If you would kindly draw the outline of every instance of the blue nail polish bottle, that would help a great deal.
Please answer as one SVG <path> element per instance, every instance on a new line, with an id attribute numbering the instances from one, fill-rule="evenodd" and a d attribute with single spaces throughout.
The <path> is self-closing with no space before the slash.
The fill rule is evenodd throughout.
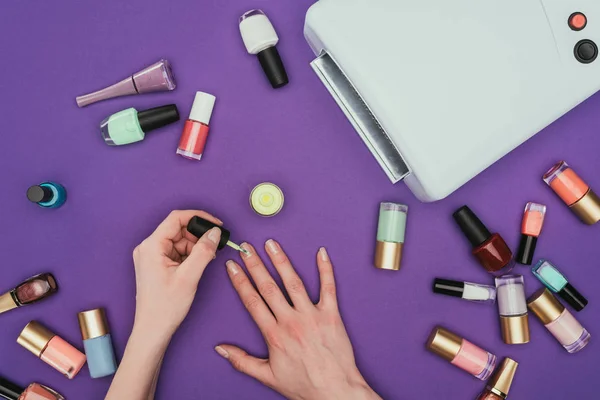
<path id="1" fill-rule="evenodd" d="M 38 185 L 31 186 L 27 191 L 27 198 L 32 202 L 37 203 L 40 207 L 47 208 L 57 208 L 61 206 L 65 203 L 67 195 L 65 188 L 60 184 L 53 182 L 45 182 Z"/>
<path id="2" fill-rule="evenodd" d="M 103 308 L 91 310 L 78 313 L 78 318 L 84 345 L 89 370 L 91 378 L 99 378 L 112 375 L 116 372 L 117 365 L 112 343 L 112 339 L 109 330 L 105 312 Z"/>

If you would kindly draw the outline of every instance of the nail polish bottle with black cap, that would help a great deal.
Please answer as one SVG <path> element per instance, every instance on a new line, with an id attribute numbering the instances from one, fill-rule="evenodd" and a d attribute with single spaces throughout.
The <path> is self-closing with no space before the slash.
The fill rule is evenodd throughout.
<path id="1" fill-rule="evenodd" d="M 288 84 L 289 80 L 284 66 L 276 46 L 279 41 L 279 38 L 273 26 L 267 16 L 260 10 L 252 10 L 245 13 L 240 19 L 240 32 L 246 48 L 249 54 L 257 55 L 263 69 L 273 88 L 279 88 Z"/>
<path id="2" fill-rule="evenodd" d="M 490 273 L 495 276 L 501 276 L 511 271 L 514 267 L 514 263 L 511 250 L 501 236 L 497 233 L 492 234 L 473 212 L 469 207 L 463 206 L 456 211 L 453 216 L 458 225 L 473 247 L 472 253 L 483 267 Z"/>
<path id="3" fill-rule="evenodd" d="M 136 108 L 130 108 L 114 114 L 102 121 L 100 127 L 103 138 L 106 144 L 113 146 L 131 144 L 143 140 L 147 132 L 154 130 L 175 122 L 180 119 L 179 113 L 176 105 L 172 104 L 137 112 Z"/>
<path id="4" fill-rule="evenodd" d="M 65 203 L 67 196 L 66 189 L 61 185 L 55 182 L 43 182 L 43 183 L 29 187 L 27 191 L 27 199 L 43 208 L 56 208 L 60 207 Z"/>

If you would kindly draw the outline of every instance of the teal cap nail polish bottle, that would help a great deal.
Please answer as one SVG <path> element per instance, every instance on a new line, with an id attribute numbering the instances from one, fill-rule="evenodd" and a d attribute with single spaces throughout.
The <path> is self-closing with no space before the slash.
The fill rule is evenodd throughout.
<path id="1" fill-rule="evenodd" d="M 43 182 L 43 183 L 29 187 L 27 191 L 27 197 L 31 202 L 35 203 L 44 208 L 56 208 L 60 207 L 65 203 L 67 195 L 66 189 L 61 185 L 55 182 Z"/>
<path id="2" fill-rule="evenodd" d="M 178 121 L 180 117 L 176 105 L 171 104 L 138 112 L 135 108 L 130 108 L 114 114 L 102 121 L 100 128 L 105 143 L 112 146 L 131 144 L 143 140 L 146 133 L 152 130 L 157 129 L 174 122 Z"/>

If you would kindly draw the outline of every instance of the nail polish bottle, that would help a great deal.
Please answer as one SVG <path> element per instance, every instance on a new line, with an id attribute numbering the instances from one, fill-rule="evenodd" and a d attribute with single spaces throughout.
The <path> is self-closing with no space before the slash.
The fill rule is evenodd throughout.
<path id="1" fill-rule="evenodd" d="M 42 360 L 70 379 L 72 379 L 81 369 L 86 361 L 85 355 L 61 338 L 37 322 L 32 320 L 22 331 L 17 340 L 18 343 Z"/>
<path id="2" fill-rule="evenodd" d="M 53 275 L 49 273 L 45 273 L 34 276 L 21 283 L 17 287 L 6 293 L 0 295 L 0 314 L 13 309 L 16 308 L 35 303 L 49 297 L 58 291 L 58 285 Z"/>
<path id="3" fill-rule="evenodd" d="M 52 389 L 37 383 L 30 384 L 27 388 L 23 388 L 7 380 L 0 377 L 0 398 L 10 400 L 65 400 L 64 397 Z"/>
<path id="4" fill-rule="evenodd" d="M 441 327 L 437 326 L 432 331 L 427 341 L 426 346 L 428 350 L 439 356 L 481 380 L 488 379 L 495 367 L 496 363 L 496 356 L 482 349 L 463 338 Z"/>
<path id="5" fill-rule="evenodd" d="M 37 204 L 43 208 L 59 208 L 65 203 L 67 196 L 66 189 L 60 184 L 53 182 L 43 182 L 43 183 L 29 187 L 27 191 L 27 198 L 32 202 Z"/>
<path id="6" fill-rule="evenodd" d="M 153 64 L 125 79 L 113 85 L 98 91 L 92 93 L 77 97 L 76 100 L 78 107 L 83 107 L 99 101 L 122 96 L 164 91 L 173 91 L 176 87 L 176 82 L 169 62 L 163 59 Z"/>
<path id="7" fill-rule="evenodd" d="M 585 347 L 589 342 L 591 336 L 588 332 L 560 302 L 554 296 L 547 288 L 543 287 L 532 295 L 528 300 L 528 308 L 535 314 L 558 341 L 569 353 L 576 353 Z"/>
<path id="8" fill-rule="evenodd" d="M 533 274 L 549 289 L 557 294 L 577 311 L 583 310 L 588 303 L 588 300 L 582 295 L 570 284 L 565 276 L 559 271 L 557 267 L 547 260 L 541 259 L 532 269 Z"/>
<path id="9" fill-rule="evenodd" d="M 144 139 L 146 133 L 175 122 L 180 119 L 179 113 L 176 105 L 172 104 L 141 111 L 138 112 L 135 108 L 131 108 L 118 112 L 103 120 L 100 126 L 101 133 L 106 144 L 113 146 L 124 145 L 134 143 Z"/>
<path id="10" fill-rule="evenodd" d="M 519 247 L 516 258 L 517 262 L 524 265 L 531 265 L 537 243 L 537 239 L 541 233 L 546 213 L 546 205 L 528 202 L 525 208 L 521 229 L 521 238 Z"/>
<path id="11" fill-rule="evenodd" d="M 239 26 L 241 35 L 245 46 L 249 54 L 257 55 L 262 68 L 273 88 L 280 88 L 288 84 L 289 81 L 287 73 L 276 46 L 279 42 L 279 38 L 273 26 L 267 16 L 260 10 L 252 10 L 247 12 L 241 17 Z"/>
<path id="12" fill-rule="evenodd" d="M 388 202 L 383 202 L 380 205 L 374 263 L 375 267 L 379 269 L 390 270 L 396 271 L 400 269 L 404 243 L 408 209 L 406 205 Z"/>
<path id="13" fill-rule="evenodd" d="M 523 276 L 519 275 L 506 275 L 495 279 L 496 283 L 501 329 L 503 339 L 506 344 L 523 344 L 528 343 L 530 339 L 527 308 Z"/>
<path id="14" fill-rule="evenodd" d="M 505 358 L 493 377 L 489 380 L 485 390 L 480 395 L 476 400 L 505 400 L 508 396 L 518 365 L 517 362 L 509 358 Z"/>
<path id="15" fill-rule="evenodd" d="M 551 187 L 552 189 L 585 224 L 592 225 L 600 221 L 600 197 L 593 192 L 587 183 L 582 180 L 569 166 L 565 161 L 560 161 L 544 174 L 543 179 L 547 185 Z"/>
<path id="16" fill-rule="evenodd" d="M 439 294 L 461 298 L 469 301 L 483 303 L 494 303 L 496 298 L 496 288 L 493 286 L 479 284 L 467 282 L 450 280 L 438 278 L 435 278 L 433 285 L 433 292 Z"/>
<path id="17" fill-rule="evenodd" d="M 112 375 L 116 372 L 117 365 L 105 311 L 103 308 L 100 308 L 78 313 L 78 319 L 82 336 L 90 374 L 92 378 L 99 378 Z"/>
<path id="18" fill-rule="evenodd" d="M 210 94 L 202 92 L 197 92 L 193 103 L 189 118 L 186 122 L 181 136 L 178 148 L 176 153 L 186 158 L 194 160 L 200 160 L 203 154 L 209 131 L 209 123 L 215 105 L 216 97 Z"/>
<path id="19" fill-rule="evenodd" d="M 453 217 L 463 233 L 473 246 L 472 253 L 478 260 L 481 265 L 490 273 L 495 276 L 499 276 L 507 274 L 513 269 L 514 265 L 512 257 L 512 252 L 502 237 L 497 233 L 492 234 L 473 212 L 469 207 L 463 206 L 454 213 Z"/>

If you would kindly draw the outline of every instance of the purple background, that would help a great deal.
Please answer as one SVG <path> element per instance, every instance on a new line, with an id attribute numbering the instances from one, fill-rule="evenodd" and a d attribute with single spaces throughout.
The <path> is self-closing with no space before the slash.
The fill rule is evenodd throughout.
<path id="1" fill-rule="evenodd" d="M 81 349 L 76 312 L 99 306 L 107 307 L 117 354 L 122 355 L 134 315 L 134 275 L 131 252 L 172 209 L 198 208 L 208 210 L 223 219 L 237 241 L 247 240 L 259 246 L 270 237 L 280 240 L 315 298 L 318 288 L 315 254 L 320 245 L 327 246 L 335 263 L 342 313 L 354 344 L 360 369 L 373 387 L 386 399 L 473 399 L 485 384 L 425 351 L 423 344 L 433 325 L 440 323 L 501 357 L 512 356 L 521 363 L 510 397 L 514 399 L 590 399 L 597 388 L 598 341 L 576 355 L 568 355 L 535 318 L 530 319 L 532 342 L 524 346 L 507 346 L 501 342 L 496 308 L 431 294 L 430 285 L 435 275 L 492 284 L 492 278 L 477 265 L 449 215 L 462 204 L 469 204 L 492 230 L 499 231 L 513 248 L 517 247 L 523 205 L 529 200 L 548 204 L 548 220 L 535 257 L 547 257 L 559 265 L 591 304 L 576 316 L 594 335 L 600 331 L 597 290 L 600 227 L 583 226 L 542 182 L 541 174 L 559 159 L 567 159 L 592 187 L 600 188 L 599 96 L 593 97 L 442 202 L 421 205 L 402 183 L 393 187 L 307 64 L 314 58 L 303 37 L 304 14 L 313 1 L 242 0 L 89 2 L 71 0 L 58 2 L 3 2 L 0 6 L 0 97 L 2 105 L 0 163 L 2 173 L 0 251 L 3 257 L 1 292 L 36 273 L 51 271 L 57 275 L 62 291 L 47 302 L 0 315 L 0 374 L 23 384 L 36 381 L 52 386 L 71 399 L 103 399 L 111 379 L 90 380 L 87 368 L 70 382 L 14 342 L 25 323 L 36 318 Z M 224 263 L 234 252 L 225 249 L 206 272 L 190 314 L 175 337 L 166 356 L 158 390 L 158 399 L 277 399 L 277 394 L 235 371 L 211 349 L 220 342 L 237 343 L 256 355 L 265 355 L 265 344 L 227 280 Z M 204 159 L 199 164 L 174 156 L 183 121 L 150 134 L 143 143 L 111 149 L 102 143 L 98 124 L 108 115 L 134 105 L 138 110 L 175 102 L 186 119 L 196 89 L 213 93 L 218 98 Z M 250 8 L 264 8 L 281 36 L 280 49 L 291 79 L 290 85 L 276 92 L 269 87 L 256 59 L 245 52 L 237 27 L 237 18 Z M 174 92 L 115 99 L 78 110 L 74 97 L 113 82 L 163 57 L 172 61 L 179 86 Z M 403 269 L 395 274 L 371 267 L 379 201 L 405 202 L 410 208 Z M 287 198 L 283 213 L 269 220 L 256 216 L 248 206 L 250 188 L 264 180 L 280 184 Z M 42 210 L 25 199 L 27 186 L 49 179 L 65 184 L 69 194 L 68 204 L 58 210 Z M 526 276 L 527 294 L 541 286 L 525 267 L 517 269 Z"/>

